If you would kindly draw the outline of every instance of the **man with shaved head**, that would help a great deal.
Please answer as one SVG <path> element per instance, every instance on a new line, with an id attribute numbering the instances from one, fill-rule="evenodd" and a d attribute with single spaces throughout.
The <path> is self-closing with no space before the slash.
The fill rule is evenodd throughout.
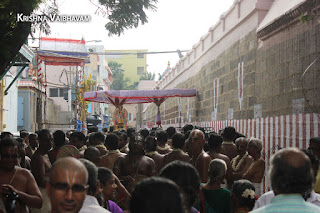
<path id="1" fill-rule="evenodd" d="M 193 130 L 192 130 L 189 136 L 188 140 L 188 144 L 189 150 L 192 150 L 192 157 L 190 161 L 192 165 L 194 165 L 198 172 L 202 183 L 206 183 L 208 180 L 208 175 L 209 165 L 211 161 L 211 157 L 205 152 L 204 153 L 203 147 L 205 143 L 205 139 L 204 134 L 201 130 L 197 129 Z"/>
<path id="2" fill-rule="evenodd" d="M 48 194 L 50 198 L 52 207 L 52 213 L 66 213 L 64 212 L 73 213 L 77 213 L 81 208 L 85 199 L 87 193 L 87 189 L 88 173 L 86 167 L 78 160 L 72 157 L 66 157 L 57 160 L 52 167 L 50 174 L 50 179 L 46 186 Z"/>
<path id="3" fill-rule="evenodd" d="M 252 163 L 246 172 L 244 173 L 242 178 L 251 181 L 255 187 L 255 195 L 260 196 L 261 194 L 261 183 L 264 176 L 265 168 L 265 162 L 261 155 L 263 145 L 261 140 L 256 138 L 251 138 L 249 139 L 248 148 L 248 154 L 253 157 L 253 161 Z"/>
<path id="4" fill-rule="evenodd" d="M 272 199 L 271 203 L 261 208 L 252 211 L 253 213 L 272 212 L 320 212 L 320 207 L 305 201 L 306 194 L 310 194 L 313 184 L 314 179 L 310 160 L 306 154 L 296 148 L 286 148 L 279 151 L 271 157 L 270 162 L 270 166 L 269 175 L 271 183 L 271 186 L 276 196 Z"/>
<path id="5" fill-rule="evenodd" d="M 243 174 L 247 172 L 248 168 L 249 168 L 253 161 L 253 158 L 249 155 L 247 151 L 248 143 L 248 138 L 241 137 L 237 139 L 236 138 L 235 144 L 236 142 L 237 153 L 238 155 L 234 158 L 231 160 L 232 170 L 234 180 L 237 180 L 242 179 Z"/>

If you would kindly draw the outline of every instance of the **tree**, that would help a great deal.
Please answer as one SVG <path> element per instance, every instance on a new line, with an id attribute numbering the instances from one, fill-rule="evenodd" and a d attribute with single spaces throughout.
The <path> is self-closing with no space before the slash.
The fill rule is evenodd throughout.
<path id="1" fill-rule="evenodd" d="M 98 9 L 103 13 L 107 14 L 110 21 L 105 25 L 106 29 L 109 31 L 109 36 L 114 35 L 121 35 L 124 31 L 124 29 L 129 29 L 134 27 L 138 28 L 140 20 L 142 25 L 148 22 L 147 19 L 148 18 L 144 10 L 149 10 L 156 11 L 156 4 L 158 0 L 129 0 L 125 1 L 111 0 L 99 0 L 100 4 L 105 8 L 99 7 Z"/>
<path id="2" fill-rule="evenodd" d="M 138 82 L 134 82 L 134 84 L 133 85 L 129 85 L 130 80 L 126 77 L 125 79 L 124 75 L 124 71 L 121 67 L 122 65 L 116 62 L 112 61 L 108 63 L 108 65 L 111 70 L 113 74 L 113 81 L 110 87 L 111 90 L 135 90 Z"/>
<path id="3" fill-rule="evenodd" d="M 33 22 L 26 22 L 18 21 L 18 15 L 21 14 L 28 16 L 35 13 L 35 10 L 39 8 L 40 3 L 44 2 L 46 5 L 45 9 L 41 11 L 39 15 L 48 16 L 49 13 L 58 13 L 57 8 L 54 0 L 1 0 L 0 5 L 0 75 L 2 75 L 10 63 L 18 53 L 22 45 L 26 42 L 29 35 L 36 27 L 46 33 L 50 33 L 50 27 L 48 22 L 35 21 Z M 126 1 L 110 0 L 98 0 L 101 5 L 97 6 L 99 11 L 104 12 L 109 21 L 105 26 L 108 31 L 109 36 L 114 35 L 121 35 L 125 29 L 136 27 L 138 27 L 140 22 L 142 24 L 147 23 L 147 17 L 144 10 L 156 10 L 156 6 L 157 0 L 130 0 Z"/>
<path id="4" fill-rule="evenodd" d="M 143 76 L 140 76 L 140 80 L 154 80 L 155 78 L 155 74 L 150 72 L 145 72 Z"/>
<path id="5" fill-rule="evenodd" d="M 0 75 L 2 75 L 4 71 L 12 59 L 16 56 L 19 51 L 20 47 L 26 42 L 27 38 L 31 31 L 31 22 L 17 22 L 17 14 L 22 14 L 29 15 L 36 8 L 37 8 L 41 0 L 26 0 L 22 1 L 18 0 L 5 0 L 0 2 L 0 47 L 1 45 L 0 52 Z"/>

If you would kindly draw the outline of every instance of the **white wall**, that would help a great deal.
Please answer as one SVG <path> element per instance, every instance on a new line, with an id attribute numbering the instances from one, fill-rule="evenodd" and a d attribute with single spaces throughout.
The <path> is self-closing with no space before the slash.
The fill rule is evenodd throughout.
<path id="1" fill-rule="evenodd" d="M 3 131 L 17 132 L 17 113 L 18 109 L 17 105 L 18 101 L 18 94 L 17 81 L 15 81 L 13 85 L 10 88 L 7 95 L 5 95 L 4 104 L 4 122 L 6 126 Z M 5 88 L 7 88 L 14 78 L 15 77 L 8 72 L 5 77 Z"/>

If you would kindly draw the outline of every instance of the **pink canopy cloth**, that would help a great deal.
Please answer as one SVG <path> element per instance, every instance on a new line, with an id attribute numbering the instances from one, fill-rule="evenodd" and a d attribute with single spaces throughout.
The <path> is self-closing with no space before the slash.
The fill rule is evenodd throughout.
<path id="1" fill-rule="evenodd" d="M 151 103 L 152 102 L 158 106 L 169 97 L 192 97 L 196 96 L 196 89 L 168 89 L 166 90 L 122 90 L 114 91 L 116 90 L 100 91 L 95 91 L 85 92 L 84 97 L 84 101 L 89 101 L 103 103 L 109 103 L 117 106 L 125 104 Z"/>
<path id="2" fill-rule="evenodd" d="M 113 90 L 103 91 L 95 91 L 85 92 L 84 97 L 84 101 L 89 101 L 103 103 L 108 103 L 112 104 L 117 107 L 124 104 L 130 104 L 149 103 L 153 102 L 158 106 L 158 110 L 156 122 L 159 125 L 161 125 L 160 112 L 159 106 L 168 98 L 171 97 L 192 97 L 196 96 L 196 89 L 168 89 L 164 90 L 121 90 L 117 91 Z"/>

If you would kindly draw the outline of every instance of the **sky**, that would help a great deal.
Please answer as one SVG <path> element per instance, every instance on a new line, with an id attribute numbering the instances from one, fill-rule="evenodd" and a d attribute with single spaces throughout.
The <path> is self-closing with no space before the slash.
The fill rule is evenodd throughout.
<path id="1" fill-rule="evenodd" d="M 222 1 L 214 0 L 159 0 L 157 4 L 157 12 L 147 11 L 148 23 L 139 26 L 138 28 L 126 30 L 121 36 L 115 36 L 109 37 L 108 32 L 104 26 L 107 22 L 107 17 L 97 11 L 98 0 L 57 0 L 59 7 L 60 15 L 91 15 L 91 22 L 87 23 L 83 22 L 74 23 L 70 22 L 63 23 L 59 22 L 53 22 L 50 24 L 51 28 L 51 34 L 47 36 L 43 34 L 40 36 L 73 39 L 79 39 L 84 38 L 88 44 L 103 44 L 106 50 L 146 49 L 150 52 L 153 51 L 164 51 L 191 50 L 193 45 L 199 42 L 200 38 L 208 32 L 209 28 L 217 23 L 220 16 L 230 8 L 234 0 L 226 0 Z M 147 55 L 147 71 L 156 74 L 164 72 L 167 66 L 169 60 L 173 68 L 179 60 L 178 53 L 165 54 Z M 101 42 L 94 42 L 91 40 L 101 40 Z"/>

